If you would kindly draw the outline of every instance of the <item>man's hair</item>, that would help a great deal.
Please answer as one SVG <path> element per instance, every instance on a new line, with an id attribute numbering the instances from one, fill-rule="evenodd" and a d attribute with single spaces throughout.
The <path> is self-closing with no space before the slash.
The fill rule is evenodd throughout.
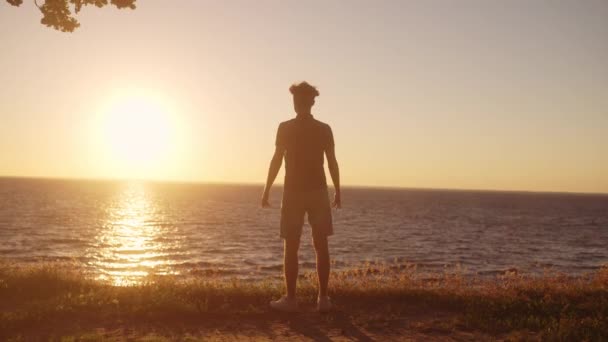
<path id="1" fill-rule="evenodd" d="M 299 96 L 312 98 L 313 100 L 316 96 L 320 96 L 318 91 L 315 87 L 304 81 L 299 83 L 294 83 L 289 89 L 290 93 L 295 96 Z"/>

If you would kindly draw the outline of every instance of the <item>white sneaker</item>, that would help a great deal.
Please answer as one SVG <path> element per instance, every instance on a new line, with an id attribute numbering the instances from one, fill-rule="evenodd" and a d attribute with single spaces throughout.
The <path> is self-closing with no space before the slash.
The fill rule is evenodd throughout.
<path id="1" fill-rule="evenodd" d="M 322 313 L 325 313 L 330 311 L 332 307 L 332 304 L 330 298 L 331 297 L 325 296 L 321 297 L 318 297 L 317 304 L 317 310 Z"/>
<path id="2" fill-rule="evenodd" d="M 270 302 L 270 307 L 275 310 L 285 312 L 294 312 L 298 311 L 298 307 L 297 303 L 295 299 L 290 299 L 286 296 L 282 296 L 280 299 L 273 301 Z"/>

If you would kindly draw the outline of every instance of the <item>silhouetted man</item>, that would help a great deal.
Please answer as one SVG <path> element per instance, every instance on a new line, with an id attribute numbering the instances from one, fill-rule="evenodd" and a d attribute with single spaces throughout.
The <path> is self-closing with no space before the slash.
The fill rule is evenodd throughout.
<path id="1" fill-rule="evenodd" d="M 317 304 L 317 309 L 321 312 L 327 312 L 332 306 L 327 294 L 330 266 L 328 243 L 328 236 L 333 234 L 332 217 L 324 168 L 324 157 L 327 156 L 329 170 L 335 189 L 334 207 L 341 207 L 339 172 L 338 164 L 335 156 L 333 135 L 330 126 L 314 118 L 311 113 L 311 109 L 315 102 L 315 97 L 319 95 L 317 89 L 305 82 L 290 86 L 289 90 L 293 96 L 294 109 L 296 113 L 296 118 L 281 123 L 277 131 L 275 152 L 270 164 L 267 180 L 262 199 L 262 207 L 269 207 L 269 191 L 281 167 L 283 158 L 285 158 L 286 169 L 281 210 L 280 235 L 284 240 L 284 271 L 287 294 L 279 299 L 270 303 L 271 307 L 277 310 L 290 312 L 297 311 L 296 284 L 298 273 L 298 252 L 305 214 L 307 213 L 316 253 L 319 292 Z"/>

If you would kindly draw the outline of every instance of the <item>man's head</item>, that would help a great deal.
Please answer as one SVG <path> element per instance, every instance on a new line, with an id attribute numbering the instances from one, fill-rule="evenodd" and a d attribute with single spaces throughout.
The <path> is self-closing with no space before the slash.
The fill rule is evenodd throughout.
<path id="1" fill-rule="evenodd" d="M 319 95 L 318 90 L 313 86 L 306 82 L 302 82 L 300 83 L 294 84 L 289 88 L 290 92 L 293 96 L 294 110 L 298 115 L 303 114 L 311 114 L 311 108 L 315 103 L 315 97 Z"/>

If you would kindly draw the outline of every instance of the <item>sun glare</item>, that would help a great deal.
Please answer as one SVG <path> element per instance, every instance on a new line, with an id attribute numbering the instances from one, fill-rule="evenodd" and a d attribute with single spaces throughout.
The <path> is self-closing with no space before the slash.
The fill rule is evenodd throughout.
<path id="1" fill-rule="evenodd" d="M 122 176 L 137 177 L 149 177 L 165 164 L 175 152 L 175 121 L 170 111 L 162 101 L 153 97 L 140 95 L 120 98 L 108 106 L 102 113 L 101 133 L 105 154 L 114 168 L 119 169 Z"/>

